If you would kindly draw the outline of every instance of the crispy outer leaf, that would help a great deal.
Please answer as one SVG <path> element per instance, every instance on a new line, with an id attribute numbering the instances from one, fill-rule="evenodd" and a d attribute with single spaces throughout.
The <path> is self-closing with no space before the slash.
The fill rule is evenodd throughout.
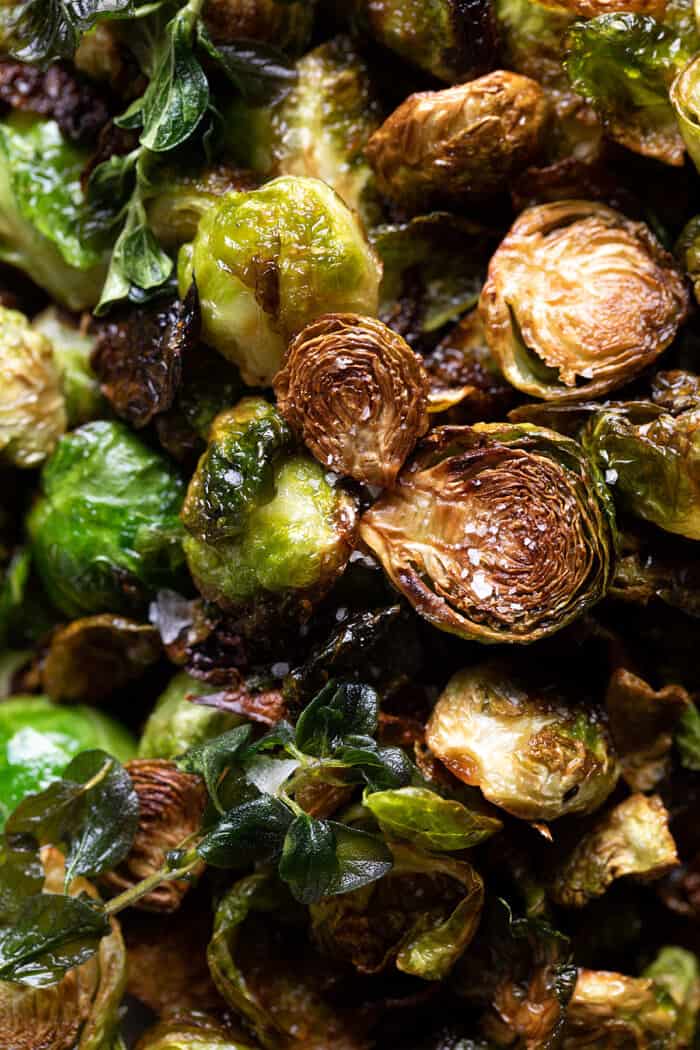
<path id="1" fill-rule="evenodd" d="M 336 841 L 331 822 L 316 819 L 304 814 L 296 817 L 288 829 L 279 866 L 279 874 L 289 886 L 294 897 L 302 903 L 309 904 L 320 899 L 330 893 L 338 874 L 338 863 L 336 859 Z"/>
<path id="2" fill-rule="evenodd" d="M 196 850 L 202 858 L 213 867 L 230 868 L 244 867 L 252 862 L 269 860 L 280 853 L 287 830 L 293 819 L 292 813 L 282 802 L 270 795 L 261 796 L 245 802 L 224 815 L 202 840 Z"/>
<path id="3" fill-rule="evenodd" d="M 225 771 L 238 761 L 251 736 L 252 727 L 249 723 L 237 727 L 206 742 L 189 749 L 178 761 L 179 768 L 187 772 L 198 774 L 204 778 L 209 794 L 219 813 L 224 814 L 224 808 L 218 792 L 220 782 Z"/>
<path id="4" fill-rule="evenodd" d="M 442 798 L 434 792 L 426 788 L 408 786 L 399 789 L 365 794 L 364 803 L 376 817 L 383 831 L 391 835 L 406 839 L 424 848 L 448 851 L 470 848 L 500 830 L 503 826 L 499 820 L 471 810 L 459 802 Z"/>
<path id="5" fill-rule="evenodd" d="M 330 682 L 305 708 L 297 721 L 296 730 L 296 744 L 304 752 L 319 757 L 329 756 L 342 745 L 347 736 L 371 736 L 376 732 L 379 702 L 377 694 L 371 687 L 358 683 L 344 683 Z"/>
<path id="6" fill-rule="evenodd" d="M 0 930 L 0 978 L 39 987 L 54 983 L 68 970 L 83 963 L 96 952 L 100 939 L 110 932 L 109 920 L 99 907 L 85 899 L 69 897 L 57 894 L 38 894 L 27 899 L 12 925 Z"/>

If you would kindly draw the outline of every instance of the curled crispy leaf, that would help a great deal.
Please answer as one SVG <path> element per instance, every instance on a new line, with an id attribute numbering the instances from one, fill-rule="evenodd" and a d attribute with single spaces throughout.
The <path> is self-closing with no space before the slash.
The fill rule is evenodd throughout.
<path id="1" fill-rule="evenodd" d="M 301 331 L 290 345 L 274 384 L 280 413 L 300 435 L 319 461 L 337 473 L 353 477 L 368 484 L 386 487 L 392 484 L 416 441 L 427 429 L 426 399 L 427 379 L 421 361 L 400 336 L 379 321 L 354 314 L 329 314 L 318 319 Z"/>

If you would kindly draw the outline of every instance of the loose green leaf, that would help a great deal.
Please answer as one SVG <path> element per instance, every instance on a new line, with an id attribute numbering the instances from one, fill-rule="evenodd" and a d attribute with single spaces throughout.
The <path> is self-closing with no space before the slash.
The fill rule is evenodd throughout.
<path id="1" fill-rule="evenodd" d="M 237 727 L 211 740 L 190 749 L 178 760 L 178 767 L 187 772 L 198 774 L 204 779 L 210 796 L 219 813 L 223 814 L 225 810 L 219 795 L 219 786 L 224 773 L 239 759 L 248 742 L 252 732 L 252 725 L 246 724 Z"/>
<path id="2" fill-rule="evenodd" d="M 336 859 L 336 839 L 330 822 L 313 818 L 304 814 L 297 817 L 290 826 L 285 837 L 279 872 L 282 879 L 287 882 L 294 897 L 302 903 L 309 904 L 317 901 L 331 892 L 338 875 L 338 863 Z"/>
<path id="3" fill-rule="evenodd" d="M 700 771 L 700 712 L 694 703 L 685 709 L 678 722 L 675 735 L 675 741 L 679 751 L 681 764 L 686 768 L 696 771 Z"/>
<path id="4" fill-rule="evenodd" d="M 223 816 L 197 846 L 197 853 L 211 866 L 223 868 L 243 867 L 256 861 L 270 860 L 281 852 L 286 833 L 293 819 L 291 811 L 282 802 L 270 795 L 262 795 L 240 805 Z"/>
<path id="5" fill-rule="evenodd" d="M 430 789 L 409 786 L 394 790 L 365 793 L 364 802 L 377 819 L 383 831 L 393 836 L 398 836 L 424 848 L 450 851 L 470 848 L 499 831 L 503 827 L 500 821 L 477 812 L 473 812 L 459 802 L 442 798 Z"/>
<path id="6" fill-rule="evenodd" d="M 221 45 L 215 45 L 203 25 L 199 24 L 197 28 L 198 41 L 208 55 L 217 62 L 233 85 L 249 105 L 258 107 L 272 104 L 280 99 L 284 93 L 290 89 L 297 80 L 297 73 L 283 53 L 270 45 L 258 41 L 240 40 Z"/>
<path id="7" fill-rule="evenodd" d="M 110 932 L 109 920 L 99 907 L 85 899 L 69 897 L 57 894 L 38 894 L 27 899 L 13 924 L 0 930 L 0 978 L 39 987 L 54 983 L 68 970 L 81 964 L 95 954 L 101 938 Z"/>
<path id="8" fill-rule="evenodd" d="M 203 70 L 193 51 L 193 34 L 196 16 L 186 7 L 167 26 L 166 35 L 154 74 L 143 97 L 143 104 L 140 114 L 143 126 L 140 142 L 152 152 L 168 152 L 190 137 L 204 115 L 209 102 L 209 85 Z"/>
<path id="9" fill-rule="evenodd" d="M 367 737 L 371 738 L 377 730 L 379 702 L 377 694 L 371 687 L 362 684 L 329 682 L 316 698 L 309 703 L 300 715 L 296 727 L 296 744 L 304 752 L 317 757 L 327 757 L 333 754 L 349 736 L 365 736 L 362 747 Z"/>

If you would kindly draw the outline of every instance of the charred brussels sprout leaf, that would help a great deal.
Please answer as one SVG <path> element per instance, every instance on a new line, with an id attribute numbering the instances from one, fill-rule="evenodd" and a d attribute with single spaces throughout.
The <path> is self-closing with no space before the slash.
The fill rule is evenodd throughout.
<path id="1" fill-rule="evenodd" d="M 84 309 L 96 304 L 105 271 L 102 251 L 81 234 L 81 218 L 86 207 L 79 179 L 87 160 L 87 153 L 65 141 L 56 122 L 18 113 L 0 122 L 0 152 L 3 162 L 0 166 L 0 259 L 22 270 L 62 305 L 72 310 Z"/>
<path id="2" fill-rule="evenodd" d="M 675 735 L 675 742 L 679 752 L 681 764 L 686 768 L 691 770 L 700 771 L 700 712 L 695 704 L 690 704 L 681 716 Z"/>
<path id="3" fill-rule="evenodd" d="M 324 315 L 302 330 L 290 345 L 274 384 L 280 412 L 320 462 L 336 472 L 372 485 L 391 486 L 416 441 L 427 429 L 427 378 L 420 359 L 401 337 L 379 321 L 353 314 Z"/>
<path id="4" fill-rule="evenodd" d="M 700 539 L 700 410 L 696 409 L 674 416 L 651 404 L 636 402 L 619 408 L 605 409 L 596 414 L 587 426 L 582 440 L 610 484 L 612 493 L 623 509 L 654 523 L 669 532 L 679 534 L 690 539 Z"/>
<path id="5" fill-rule="evenodd" d="M 506 188 L 512 175 L 533 161 L 539 150 L 548 112 L 545 97 L 538 83 L 515 73 L 496 71 L 474 81 L 438 92 L 426 92 L 410 96 L 371 137 L 366 152 L 382 192 L 413 212 L 427 201 L 456 202 L 495 195 Z"/>
<path id="6" fill-rule="evenodd" d="M 516 388 L 535 397 L 579 399 L 601 395 L 630 380 L 660 355 L 674 338 L 687 313 L 688 293 L 672 257 L 664 251 L 645 224 L 632 222 L 603 204 L 576 201 L 564 201 L 532 207 L 521 213 L 490 262 L 488 278 L 481 295 L 480 308 L 490 349 L 503 373 Z"/>
<path id="7" fill-rule="evenodd" d="M 2 385 L 0 389 L 0 460 L 18 467 L 34 467 L 40 465 L 53 450 L 66 425 L 65 401 L 61 393 L 59 375 L 51 345 L 43 335 L 33 329 L 25 317 L 19 312 L 0 307 L 0 371 L 2 375 Z"/>
<path id="8" fill-rule="evenodd" d="M 393 584 L 406 596 L 419 613 L 440 629 L 480 642 L 530 642 L 554 632 L 592 606 L 606 592 L 612 568 L 613 542 L 610 501 L 602 483 L 575 442 L 546 429 L 526 425 L 480 424 L 474 427 L 438 427 L 422 442 L 392 491 L 384 495 L 362 516 L 360 536 L 381 561 Z"/>
<path id="9" fill-rule="evenodd" d="M 674 29 L 643 13 L 606 14 L 575 25 L 570 32 L 570 51 L 565 65 L 575 88 L 592 103 L 602 120 L 608 135 L 631 150 L 673 165 L 683 165 L 684 145 L 669 98 L 669 90 L 675 76 L 693 54 Z"/>
<path id="10" fill-rule="evenodd" d="M 671 997 L 649 977 L 636 978 L 613 972 L 580 969 L 572 998 L 568 1007 L 565 1046 L 567 1050 L 582 1050 L 595 1046 L 635 1045 L 642 1047 L 674 1047 L 679 1045 L 675 1037 L 678 1019 L 678 1011 Z"/>
<path id="11" fill-rule="evenodd" d="M 48 593 L 58 608 L 70 616 L 109 610 L 139 609 L 158 588 L 175 584 L 182 565 L 181 528 L 178 517 L 184 485 L 166 460 L 143 445 L 125 426 L 102 421 L 87 424 L 63 438 L 42 472 L 42 493 L 31 512 L 28 523 L 35 566 Z"/>
<path id="12" fill-rule="evenodd" d="M 460 802 L 443 798 L 429 789 L 411 786 L 393 790 L 365 793 L 364 803 L 376 818 L 385 833 L 407 840 L 422 848 L 448 852 L 470 848 L 501 830 L 503 824 L 499 820 L 468 808 Z"/>
<path id="13" fill-rule="evenodd" d="M 619 877 L 632 875 L 649 879 L 659 878 L 678 862 L 676 846 L 668 828 L 669 815 L 659 797 L 634 794 L 604 815 L 591 832 L 584 836 L 555 874 L 550 891 L 557 903 L 565 907 L 583 907 L 590 899 L 602 895 L 610 884 Z"/>
<path id="14" fill-rule="evenodd" d="M 455 674 L 440 697 L 428 723 L 426 740 L 431 750 L 452 773 L 465 782 L 479 787 L 486 798 L 514 815 L 528 820 L 551 820 L 569 813 L 588 813 L 598 808 L 614 788 L 619 772 L 609 736 L 599 713 L 585 706 L 568 703 L 565 687 L 488 664 Z"/>
<path id="15" fill-rule="evenodd" d="M 288 338 L 323 312 L 356 310 L 375 315 L 381 268 L 364 236 L 359 220 L 330 188 L 318 180 L 286 175 L 248 193 L 230 193 L 204 215 L 192 244 L 181 249 L 179 268 L 180 291 L 184 295 L 195 278 L 202 310 L 202 338 L 239 366 L 244 380 L 251 385 L 267 385 L 278 371 Z"/>

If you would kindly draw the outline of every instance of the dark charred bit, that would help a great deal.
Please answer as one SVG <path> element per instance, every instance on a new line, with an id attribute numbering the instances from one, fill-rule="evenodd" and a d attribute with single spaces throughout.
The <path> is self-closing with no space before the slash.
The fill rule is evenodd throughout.
<path id="1" fill-rule="evenodd" d="M 137 428 L 145 427 L 154 417 L 172 406 L 181 379 L 183 354 L 197 341 L 199 332 L 199 312 L 194 293 L 184 301 L 176 300 L 166 304 L 123 310 L 103 321 L 94 322 L 98 337 L 92 357 L 92 365 L 101 381 L 103 392 L 118 416 Z"/>
<path id="2" fill-rule="evenodd" d="M 476 78 L 491 71 L 499 66 L 499 45 L 497 21 L 492 0 L 455 0 L 452 15 L 455 37 L 458 42 L 453 62 L 456 68 L 462 71 L 459 80 Z M 448 54 L 447 58 L 452 60 L 452 56 Z"/>
<path id="3" fill-rule="evenodd" d="M 60 63 L 51 64 L 46 70 L 22 62 L 2 60 L 0 64 L 0 102 L 13 108 L 52 118 L 57 122 L 63 134 L 71 141 L 82 144 L 94 141 L 109 119 L 109 107 L 101 92 L 89 81 Z"/>
<path id="4" fill-rule="evenodd" d="M 514 211 L 518 212 L 536 204 L 572 199 L 582 199 L 599 201 L 623 212 L 631 218 L 642 217 L 644 209 L 641 201 L 631 189 L 617 176 L 615 168 L 603 154 L 592 160 L 579 158 L 571 155 L 546 166 L 528 168 L 516 177 L 510 189 Z"/>
<path id="5" fill-rule="evenodd" d="M 264 725 L 271 726 L 288 717 L 288 709 L 282 693 L 276 689 L 259 692 L 250 691 L 242 679 L 239 685 L 219 692 L 191 697 L 191 702 L 203 706 L 210 707 L 240 715 L 250 720 Z"/>
<path id="6" fill-rule="evenodd" d="M 139 132 L 127 129 L 120 128 L 110 119 L 100 129 L 94 152 L 89 159 L 81 176 L 81 182 L 84 193 L 87 189 L 88 183 L 91 174 L 99 165 L 114 156 L 123 156 L 132 151 L 138 144 Z"/>
<path id="7" fill-rule="evenodd" d="M 247 666 L 248 661 L 244 640 L 227 619 L 213 607 L 198 599 L 190 601 L 175 592 L 165 590 L 160 592 L 150 608 L 150 620 L 159 632 L 168 658 L 177 666 L 184 667 L 191 676 L 224 687 L 240 683 L 240 670 Z"/>

